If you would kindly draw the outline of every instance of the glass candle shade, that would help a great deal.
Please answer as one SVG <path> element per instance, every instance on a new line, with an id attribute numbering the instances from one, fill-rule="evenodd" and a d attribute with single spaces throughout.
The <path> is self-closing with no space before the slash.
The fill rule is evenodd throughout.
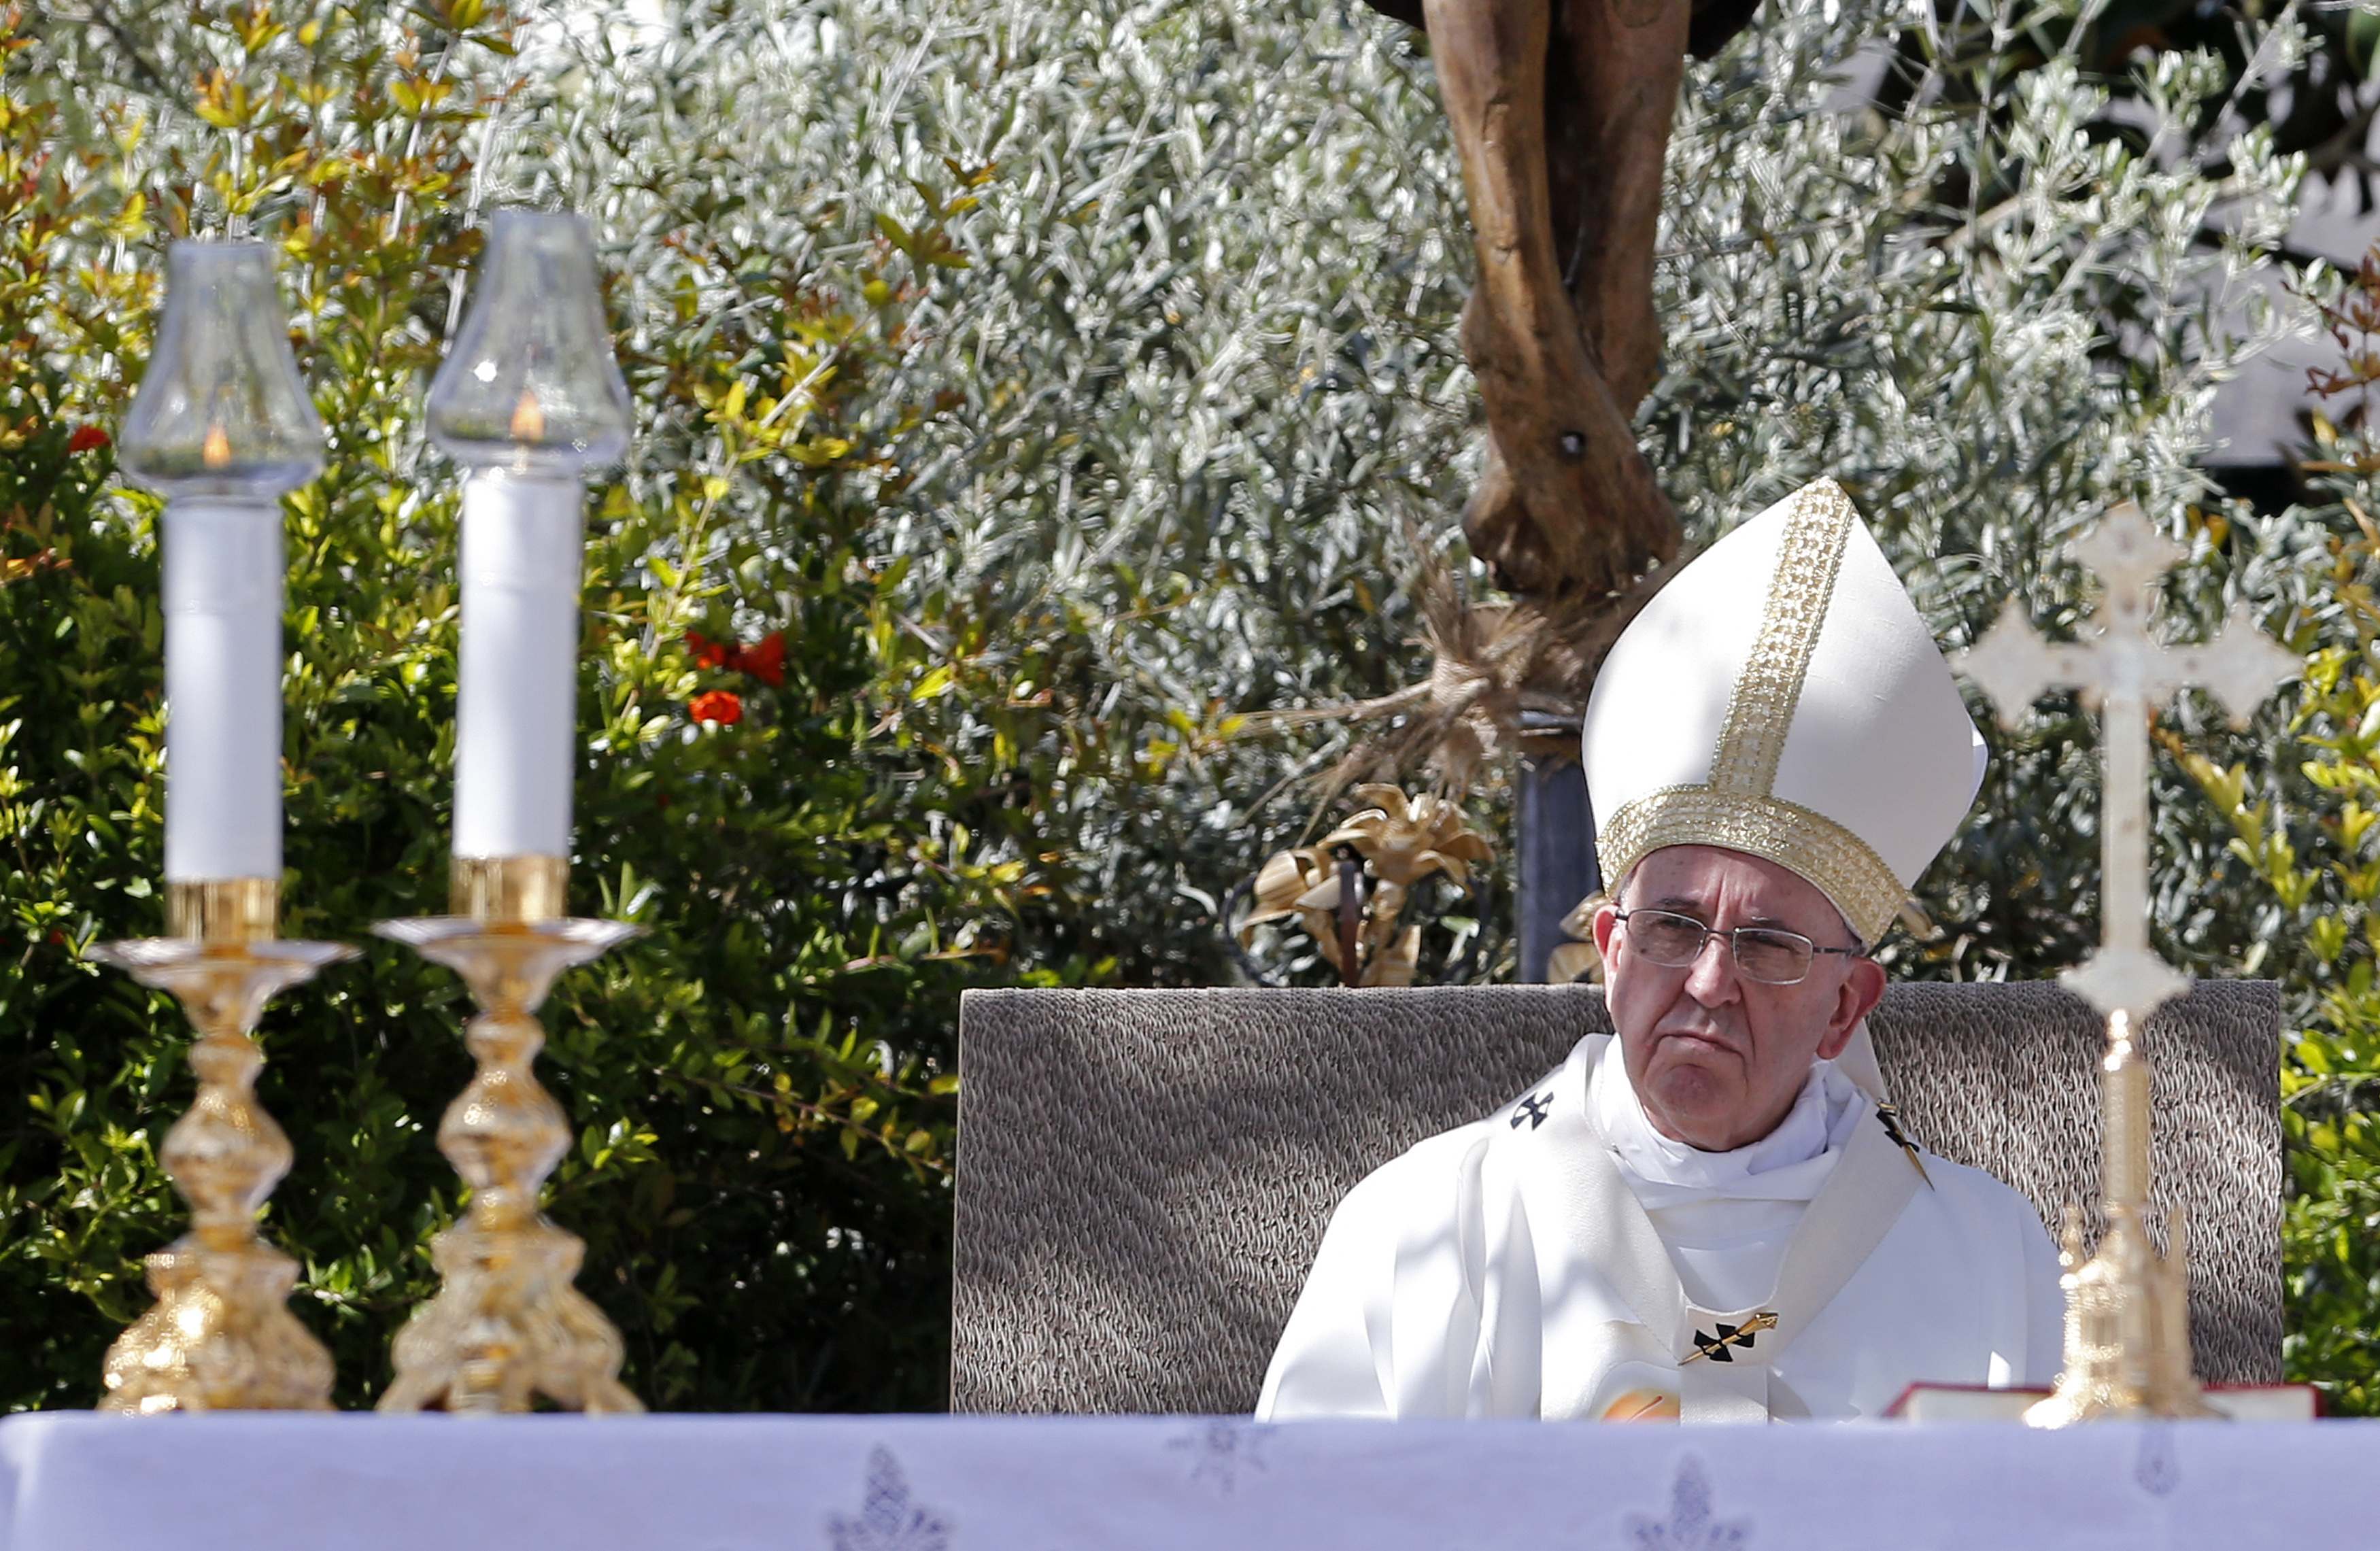
<path id="1" fill-rule="evenodd" d="M 120 463 L 129 477 L 168 497 L 161 534 L 166 667 L 166 878 L 178 884 L 280 878 L 283 539 L 278 497 L 312 478 L 322 466 L 322 430 L 295 363 L 265 246 L 250 242 L 179 241 L 169 248 L 166 294 L 152 354 L 119 436 Z"/>
<path id="2" fill-rule="evenodd" d="M 469 305 L 462 327 L 433 382 L 427 406 L 431 441 L 457 462 L 470 467 L 503 467 L 535 475 L 577 479 L 585 469 L 613 462 L 626 450 L 631 428 L 631 404 L 611 347 L 590 230 L 577 215 L 507 211 L 490 217 L 484 250 L 473 273 Z"/>
<path id="3" fill-rule="evenodd" d="M 166 297 L 148 365 L 118 437 L 118 464 L 132 479 L 172 499 L 192 496 L 269 502 L 311 479 L 322 467 L 322 428 L 296 365 L 265 244 L 184 239 L 168 248 Z"/>

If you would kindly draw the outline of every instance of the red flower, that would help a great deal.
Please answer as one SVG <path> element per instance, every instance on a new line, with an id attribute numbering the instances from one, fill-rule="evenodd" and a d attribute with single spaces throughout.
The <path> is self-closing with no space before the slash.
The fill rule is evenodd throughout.
<path id="1" fill-rule="evenodd" d="M 77 454 L 108 446 L 111 438 L 104 430 L 95 426 L 81 426 L 73 432 L 67 443 L 67 450 L 69 454 Z"/>
<path id="2" fill-rule="evenodd" d="M 775 687 L 782 687 L 784 681 L 784 643 L 783 631 L 771 632 L 751 648 L 737 648 L 730 654 L 729 665 L 758 680 Z"/>
<path id="3" fill-rule="evenodd" d="M 783 631 L 773 631 L 749 648 L 732 641 L 714 641 L 694 631 L 688 631 L 684 638 L 698 668 L 709 670 L 725 669 L 740 673 L 779 688 L 783 683 L 785 649 Z"/>
<path id="4" fill-rule="evenodd" d="M 741 721 L 744 712 L 741 698 L 731 691 L 714 690 L 697 695 L 688 704 L 689 714 L 698 721 L 731 726 Z"/>

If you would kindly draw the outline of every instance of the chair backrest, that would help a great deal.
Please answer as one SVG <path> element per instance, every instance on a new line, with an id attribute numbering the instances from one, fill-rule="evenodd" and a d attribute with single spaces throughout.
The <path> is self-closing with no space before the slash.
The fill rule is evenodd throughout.
<path id="1" fill-rule="evenodd" d="M 1365 1173 L 1421 1139 L 1492 1112 L 1558 1063 L 1581 1036 L 1609 1028 L 1597 988 L 1522 986 L 1366 990 L 970 991 L 963 1000 L 954 1255 L 953 1409 L 993 1412 L 1247 1412 L 1333 1206 Z M 2157 1203 L 2189 1212 L 2192 1339 L 2201 1375 L 2218 1382 L 2275 1382 L 2281 1368 L 2279 996 L 2272 982 L 2205 982 L 2151 1018 Z M 2052 1224 L 2098 1180 L 2097 1063 L 2104 1026 L 2087 1005 L 2048 984 L 1894 986 L 1870 1021 L 1883 1067 L 1914 1138 L 1942 1156 L 1985 1169 L 2023 1192 Z"/>

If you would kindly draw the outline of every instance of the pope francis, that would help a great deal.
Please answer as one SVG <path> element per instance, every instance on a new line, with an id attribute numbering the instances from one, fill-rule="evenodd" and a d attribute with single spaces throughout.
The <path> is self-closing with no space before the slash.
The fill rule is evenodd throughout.
<path id="1" fill-rule="evenodd" d="M 1584 757 L 1611 901 L 1594 920 L 1615 1036 L 1589 1035 L 1560 1067 L 1493 1116 L 1424 1142 L 1363 1180 L 1338 1207 L 1266 1377 L 1257 1415 L 1487 1416 L 1722 1421 L 1876 1416 L 1913 1382 L 2046 1386 L 2059 1364 L 2062 1314 L 2056 1254 L 2034 1207 L 2002 1182 L 1912 1146 L 1889 1104 L 1863 1020 L 1884 991 L 1884 970 L 1866 954 L 1970 806 L 1985 751 L 1938 651 L 1888 563 L 1839 486 L 1821 480 L 1744 523 L 1683 568 L 1630 625 L 1606 659 L 1585 717 Z"/>

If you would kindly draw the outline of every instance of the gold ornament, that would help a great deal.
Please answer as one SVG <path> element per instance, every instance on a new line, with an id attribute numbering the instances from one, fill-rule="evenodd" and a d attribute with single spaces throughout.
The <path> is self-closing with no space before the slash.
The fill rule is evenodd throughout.
<path id="1" fill-rule="evenodd" d="M 1681 1404 L 1677 1396 L 1657 1388 L 1640 1387 L 1624 1392 L 1608 1406 L 1600 1420 L 1607 1422 L 1633 1422 L 1677 1423 L 1681 1416 Z"/>
<path id="2" fill-rule="evenodd" d="M 1334 860 L 1319 847 L 1302 847 L 1274 854 L 1261 867 L 1253 891 L 1254 912 L 1243 921 L 1238 933 L 1245 948 L 1259 925 L 1294 916 L 1334 968 L 1340 967 L 1339 941 L 1333 919 L 1338 896 L 1332 892 L 1330 908 L 1303 903 L 1307 897 L 1321 898 L 1316 891 L 1333 877 Z"/>
<path id="3" fill-rule="evenodd" d="M 2172 1219 L 2168 1254 L 2158 1256 L 2144 1225 L 2149 1210 L 2149 1069 L 2133 1044 L 2129 1013 L 2119 1010 L 2109 1016 L 2109 1052 L 2103 1063 L 2103 1211 L 2107 1227 L 2095 1255 L 2083 1261 L 2080 1211 L 2069 1206 L 2059 1255 L 2067 1301 L 2063 1367 L 2051 1396 L 2026 1410 L 2026 1424 L 2047 1428 L 2109 1417 L 2204 1418 L 2221 1414 L 2205 1402 L 2192 1371 L 2187 1320 L 2186 1229 L 2180 1213 Z"/>
<path id="4" fill-rule="evenodd" d="M 1594 940 L 1593 927 L 1596 915 L 1608 901 L 1607 894 L 1599 889 L 1585 897 L 1564 915 L 1558 926 L 1565 939 L 1549 953 L 1546 979 L 1550 984 L 1572 984 L 1583 977 L 1599 985 L 1605 977 L 1602 956 Z"/>
<path id="5" fill-rule="evenodd" d="M 378 1405 L 386 1413 L 436 1408 L 476 1415 L 528 1412 L 540 1394 L 565 1410 L 638 1413 L 644 1407 L 617 1379 L 625 1348 L 616 1328 L 574 1285 L 585 1246 L 539 1212 L 541 1184 L 566 1151 L 572 1135 L 559 1104 L 537 1081 L 531 1066 L 545 1036 L 535 1012 L 559 975 L 638 933 L 626 923 L 525 915 L 524 906 L 558 911 L 562 896 L 559 858 L 520 857 L 458 862 L 454 884 L 457 915 L 382 922 L 374 930 L 458 973 L 480 1010 L 465 1033 L 479 1070 L 442 1120 L 438 1145 L 473 1191 L 464 1218 L 432 1241 L 432 1254 L 444 1284 L 399 1332 L 394 1347 L 395 1379 Z"/>
<path id="6" fill-rule="evenodd" d="M 2161 647 L 2147 629 L 2153 586 L 2185 553 L 2129 503 L 2111 511 L 2074 551 L 2104 584 L 2104 595 L 2076 644 L 2050 643 L 2035 634 L 2015 598 L 1987 634 L 1953 663 L 1992 698 L 2004 724 L 2049 688 L 2072 687 L 2101 711 L 2103 773 L 2102 947 L 2083 964 L 2059 979 L 2107 1016 L 2107 1053 L 2102 1063 L 2103 1206 L 2107 1232 L 2085 1263 L 2078 1215 L 2070 1206 L 2061 1257 L 2067 1304 L 2065 1363 L 2052 1396 L 2026 1412 L 2028 1424 L 2052 1427 L 2104 1418 L 2212 1416 L 2192 1375 L 2187 1320 L 2186 1232 L 2178 1216 L 2162 1258 L 2148 1239 L 2151 1186 L 2149 1068 L 2133 1037 L 2133 1022 L 2188 988 L 2188 979 L 2155 956 L 2148 939 L 2148 721 L 2151 709 L 2187 685 L 2207 687 L 2240 727 L 2275 684 L 2297 673 L 2297 660 L 2233 612 L 2214 639 L 2201 646 Z"/>
<path id="7" fill-rule="evenodd" d="M 1257 910 L 1240 925 L 1243 944 L 1257 925 L 1293 916 L 1318 945 L 1323 959 L 1352 983 L 1366 986 L 1411 986 L 1417 967 L 1422 927 L 1400 924 L 1412 890 L 1429 877 L 1443 874 L 1466 891 L 1471 885 L 1471 869 L 1493 854 L 1487 840 L 1471 830 L 1457 802 L 1428 794 L 1410 798 L 1394 785 L 1367 784 L 1355 787 L 1355 800 L 1373 805 L 1347 819 L 1317 844 L 1275 854 L 1260 870 L 1253 894 Z M 1346 881 L 1367 870 L 1374 881 L 1360 892 L 1354 921 L 1343 920 Z M 1362 858 L 1363 868 L 1341 867 L 1334 854 L 1343 845 Z M 1350 971 L 1348 948 L 1353 938 L 1354 972 Z"/>
<path id="8" fill-rule="evenodd" d="M 278 879 L 168 885 L 169 937 L 113 942 L 94 948 L 92 956 L 181 1000 L 199 1035 L 188 1059 L 200 1084 L 192 1108 L 168 1131 L 159 1155 L 162 1166 L 191 1210 L 191 1230 L 146 1259 L 148 1282 L 158 1302 L 112 1344 L 104 1359 L 102 1411 L 137 1414 L 244 1409 L 327 1410 L 334 1374 L 330 1353 L 291 1314 L 285 1303 L 298 1278 L 297 1263 L 261 1239 L 256 1214 L 294 1160 L 289 1139 L 253 1097 L 263 1057 L 250 1034 L 270 998 L 355 951 L 341 944 L 277 940 Z"/>
<path id="9" fill-rule="evenodd" d="M 1761 1310 L 1752 1314 L 1739 1324 L 1715 1323 L 1713 1331 L 1707 1335 L 1698 1329 L 1691 1333 L 1695 1349 L 1680 1360 L 1680 1366 L 1706 1358 L 1720 1363 L 1732 1363 L 1731 1348 L 1750 1351 L 1755 1348 L 1757 1335 L 1777 1329 L 1779 1315 L 1773 1310 Z"/>
<path id="10" fill-rule="evenodd" d="M 1878 1101 L 1875 1107 L 1875 1114 L 1889 1140 L 1901 1150 L 1928 1189 L 1933 1189 L 1930 1174 L 1925 1167 L 1921 1149 L 1912 1141 L 1900 1125 L 1899 1107 L 1888 1101 Z"/>
<path id="11" fill-rule="evenodd" d="M 568 866 L 565 857 L 528 855 L 507 857 L 453 857 L 450 883 L 450 914 L 487 921 L 538 921 L 557 918 L 565 915 Z"/>

